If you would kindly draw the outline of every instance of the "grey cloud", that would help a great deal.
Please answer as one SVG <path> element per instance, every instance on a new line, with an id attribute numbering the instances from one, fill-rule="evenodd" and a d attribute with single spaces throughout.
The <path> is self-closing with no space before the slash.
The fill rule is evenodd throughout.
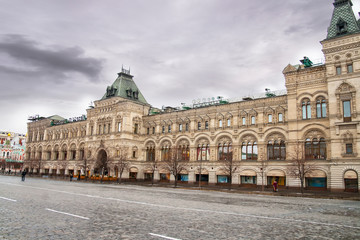
<path id="1" fill-rule="evenodd" d="M 43 46 L 38 42 L 28 39 L 21 35 L 14 35 L 10 34 L 3 37 L 0 42 L 0 50 L 13 58 L 20 63 L 26 64 L 30 67 L 34 67 L 40 70 L 39 72 L 43 71 L 47 72 L 51 71 L 65 77 L 65 73 L 80 73 L 86 76 L 91 80 L 95 81 L 97 80 L 102 69 L 103 61 L 99 59 L 84 56 L 85 53 L 83 49 L 79 47 L 61 47 L 57 46 L 47 47 Z"/>

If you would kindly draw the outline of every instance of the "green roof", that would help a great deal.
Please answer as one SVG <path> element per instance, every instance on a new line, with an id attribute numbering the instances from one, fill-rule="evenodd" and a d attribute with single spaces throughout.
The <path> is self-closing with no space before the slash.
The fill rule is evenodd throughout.
<path id="1" fill-rule="evenodd" d="M 327 39 L 329 39 L 342 36 L 351 34 L 358 33 L 360 32 L 360 28 L 359 23 L 356 19 L 352 9 L 352 4 L 351 0 L 334 0 L 336 1 L 332 4 L 334 5 L 334 9 L 330 25 L 328 29 Z"/>
<path id="2" fill-rule="evenodd" d="M 148 104 L 144 97 L 135 83 L 131 74 L 130 76 L 130 72 L 123 69 L 122 72 L 118 73 L 118 77 L 117 78 L 112 85 L 107 87 L 106 92 L 102 98 L 100 99 L 102 100 L 107 99 L 113 97 L 120 97 L 145 104 L 149 105 Z"/>

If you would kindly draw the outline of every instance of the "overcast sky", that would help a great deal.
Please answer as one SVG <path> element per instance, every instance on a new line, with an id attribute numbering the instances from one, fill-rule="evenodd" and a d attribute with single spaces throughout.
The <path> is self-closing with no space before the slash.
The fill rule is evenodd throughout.
<path id="1" fill-rule="evenodd" d="M 46 117 L 56 114 L 68 118 L 85 114 L 90 102 L 102 98 L 107 86 L 112 84 L 122 67 L 131 68 L 131 72 L 138 87 L 148 102 L 155 107 L 170 106 L 179 106 L 183 103 L 191 104 L 193 99 L 222 96 L 226 98 L 232 98 L 264 92 L 265 87 L 274 90 L 285 89 L 282 71 L 288 63 L 297 64 L 304 55 L 315 61 L 323 59 L 320 41 L 326 37 L 333 9 L 333 0 L 123 0 L 63 0 L 59 1 L 39 0 L 0 0 L 0 79 L 1 87 L 0 110 L 0 130 L 26 133 L 27 117 L 36 114 Z M 353 0 L 354 12 L 360 11 L 360 0 Z"/>

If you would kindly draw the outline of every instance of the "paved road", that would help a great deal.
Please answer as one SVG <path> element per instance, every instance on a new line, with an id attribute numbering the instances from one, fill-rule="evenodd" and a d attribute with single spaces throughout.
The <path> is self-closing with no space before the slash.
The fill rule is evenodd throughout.
<path id="1" fill-rule="evenodd" d="M 314 199 L 225 193 L 218 192 L 122 185 L 93 184 L 78 182 L 66 182 L 43 179 L 27 178 L 25 182 L 20 182 L 20 177 L 0 176 L 0 239 L 160 239 L 305 239 L 360 239 L 360 202 L 354 201 Z"/>

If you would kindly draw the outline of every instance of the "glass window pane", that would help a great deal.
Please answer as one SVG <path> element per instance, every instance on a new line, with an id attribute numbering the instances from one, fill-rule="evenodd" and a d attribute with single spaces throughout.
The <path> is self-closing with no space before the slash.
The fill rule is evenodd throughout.
<path id="1" fill-rule="evenodd" d="M 348 65 L 347 68 L 348 73 L 352 73 L 353 71 L 353 65 Z"/>
<path id="2" fill-rule="evenodd" d="M 344 117 L 351 117 L 351 114 L 350 101 L 344 101 L 343 103 Z"/>
<path id="3" fill-rule="evenodd" d="M 247 149 L 246 145 L 242 145 L 241 159 L 244 160 L 246 160 L 246 149 Z"/>
<path id="4" fill-rule="evenodd" d="M 341 74 L 341 67 L 336 67 L 336 74 L 339 75 Z"/>
<path id="5" fill-rule="evenodd" d="M 253 115 L 251 118 L 251 124 L 255 124 L 255 117 Z"/>
<path id="6" fill-rule="evenodd" d="M 278 117 L 279 122 L 282 122 L 283 120 L 283 115 L 284 114 L 280 113 L 279 112 Z"/>
<path id="7" fill-rule="evenodd" d="M 245 125 L 246 123 L 246 118 L 244 116 L 242 119 L 242 125 Z"/>
<path id="8" fill-rule="evenodd" d="M 222 127 L 222 120 L 219 120 L 219 127 Z"/>
<path id="9" fill-rule="evenodd" d="M 322 103 L 322 117 L 326 117 L 326 103 Z"/>
<path id="10" fill-rule="evenodd" d="M 311 119 L 311 107 L 310 103 L 308 103 L 307 108 L 307 119 Z"/>
<path id="11" fill-rule="evenodd" d="M 272 121 L 272 115 L 270 113 L 268 116 L 268 122 L 271 123 Z"/>
<path id="12" fill-rule="evenodd" d="M 306 107 L 304 104 L 302 107 L 302 119 L 306 119 L 307 118 L 306 111 Z"/>
<path id="13" fill-rule="evenodd" d="M 316 105 L 317 118 L 321 118 L 322 111 L 321 110 L 321 105 L 322 104 L 318 103 Z"/>

